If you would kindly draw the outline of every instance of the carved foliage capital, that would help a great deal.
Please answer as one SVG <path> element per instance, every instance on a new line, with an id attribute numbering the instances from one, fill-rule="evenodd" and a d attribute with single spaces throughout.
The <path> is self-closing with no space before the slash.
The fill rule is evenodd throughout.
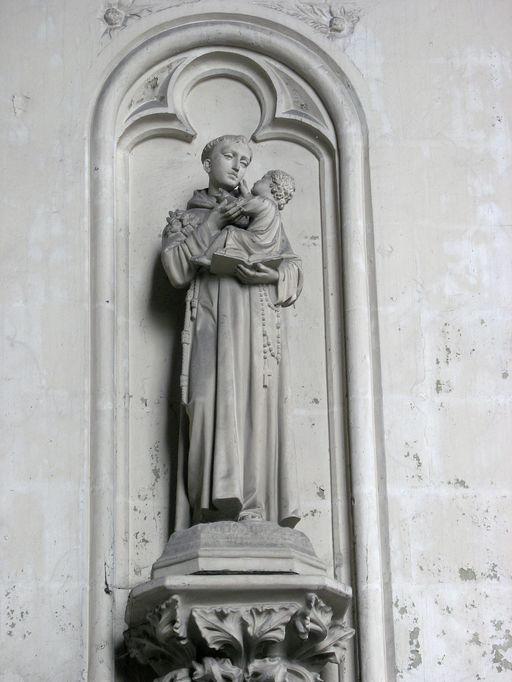
<path id="1" fill-rule="evenodd" d="M 302 607 L 298 603 L 260 604 L 250 606 L 192 607 L 187 624 L 181 619 L 179 597 L 174 596 L 148 614 L 146 622 L 126 630 L 125 639 L 129 654 L 141 663 L 150 665 L 160 677 L 157 682 L 250 682 L 317 682 L 320 670 L 329 662 L 339 663 L 343 652 L 343 641 L 353 635 L 354 631 L 333 618 L 332 609 L 312 593 L 307 593 Z"/>

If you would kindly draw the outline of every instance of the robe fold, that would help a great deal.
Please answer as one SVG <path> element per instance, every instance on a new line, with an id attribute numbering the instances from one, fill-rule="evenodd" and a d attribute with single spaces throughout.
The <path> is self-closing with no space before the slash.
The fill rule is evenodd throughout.
<path id="1" fill-rule="evenodd" d="M 293 527 L 300 518 L 294 445 L 289 420 L 290 390 L 285 330 L 281 318 L 281 308 L 293 304 L 302 289 L 302 271 L 299 257 L 286 259 L 279 267 L 279 281 L 274 285 L 247 285 L 230 276 L 219 277 L 192 262 L 206 251 L 220 233 L 207 222 L 209 214 L 218 201 L 203 189 L 195 192 L 176 227 L 164 232 L 162 255 L 163 266 L 173 287 L 188 287 L 185 325 L 182 336 L 183 359 L 182 388 L 176 519 L 176 529 L 188 527 L 192 523 L 236 518 L 241 511 L 256 511 L 265 519 Z M 281 251 L 293 253 L 283 229 Z"/>

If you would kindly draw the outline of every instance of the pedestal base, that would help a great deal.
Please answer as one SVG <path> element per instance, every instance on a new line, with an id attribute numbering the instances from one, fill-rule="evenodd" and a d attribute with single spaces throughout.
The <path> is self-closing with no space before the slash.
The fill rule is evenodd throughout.
<path id="1" fill-rule="evenodd" d="M 192 528 L 172 536 L 163 555 L 154 565 L 151 580 L 133 589 L 130 594 L 126 612 L 127 630 L 124 635 L 128 653 L 142 664 L 150 665 L 158 676 L 154 682 L 249 682 L 318 682 L 320 670 L 329 662 L 340 662 L 345 642 L 354 632 L 342 623 L 351 601 L 351 589 L 327 577 L 307 538 L 301 533 L 263 522 L 221 522 Z M 197 568 L 198 574 L 175 575 L 177 567 Z M 277 566 L 279 570 L 273 573 L 268 568 Z"/>
<path id="2" fill-rule="evenodd" d="M 317 557 L 310 541 L 304 533 L 294 529 L 280 527 L 276 524 L 264 521 L 250 521 L 236 522 L 225 521 L 197 525 L 185 530 L 178 531 L 172 534 L 161 557 L 153 565 L 152 578 L 168 575 L 185 575 L 199 573 L 274 573 L 325 574 L 325 565 Z"/>

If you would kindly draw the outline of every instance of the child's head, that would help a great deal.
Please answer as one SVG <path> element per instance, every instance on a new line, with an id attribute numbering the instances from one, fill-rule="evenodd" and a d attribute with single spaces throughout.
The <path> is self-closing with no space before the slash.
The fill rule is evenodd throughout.
<path id="1" fill-rule="evenodd" d="M 281 170 L 270 170 L 260 180 L 255 183 L 252 189 L 252 193 L 256 195 L 272 198 L 277 203 L 279 210 L 282 210 L 292 197 L 295 191 L 295 183 L 293 177 L 287 173 Z"/>

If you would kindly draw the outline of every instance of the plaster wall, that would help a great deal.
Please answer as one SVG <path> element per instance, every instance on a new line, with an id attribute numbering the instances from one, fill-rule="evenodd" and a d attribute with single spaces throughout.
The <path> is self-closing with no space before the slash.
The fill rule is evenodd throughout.
<path id="1" fill-rule="evenodd" d="M 0 638 L 2 682 L 92 680 L 87 673 L 87 634 L 89 506 L 89 242 L 86 185 L 87 128 L 96 94 L 120 53 L 160 23 L 188 13 L 241 12 L 282 22 L 325 49 L 345 70 L 361 102 L 368 124 L 382 387 L 382 406 L 395 652 L 398 681 L 512 680 L 510 494 L 512 482 L 510 392 L 512 368 L 510 334 L 511 252 L 511 99 L 510 32 L 512 9 L 508 2 L 479 0 L 358 2 L 358 21 L 351 36 L 326 35 L 304 20 L 291 0 L 282 3 L 213 1 L 133 3 L 125 28 L 105 34 L 102 3 L 3 1 L 1 8 L 1 162 L 3 171 L 1 277 L 2 445 Z M 108 583 L 104 592 L 126 590 L 128 586 Z"/>

